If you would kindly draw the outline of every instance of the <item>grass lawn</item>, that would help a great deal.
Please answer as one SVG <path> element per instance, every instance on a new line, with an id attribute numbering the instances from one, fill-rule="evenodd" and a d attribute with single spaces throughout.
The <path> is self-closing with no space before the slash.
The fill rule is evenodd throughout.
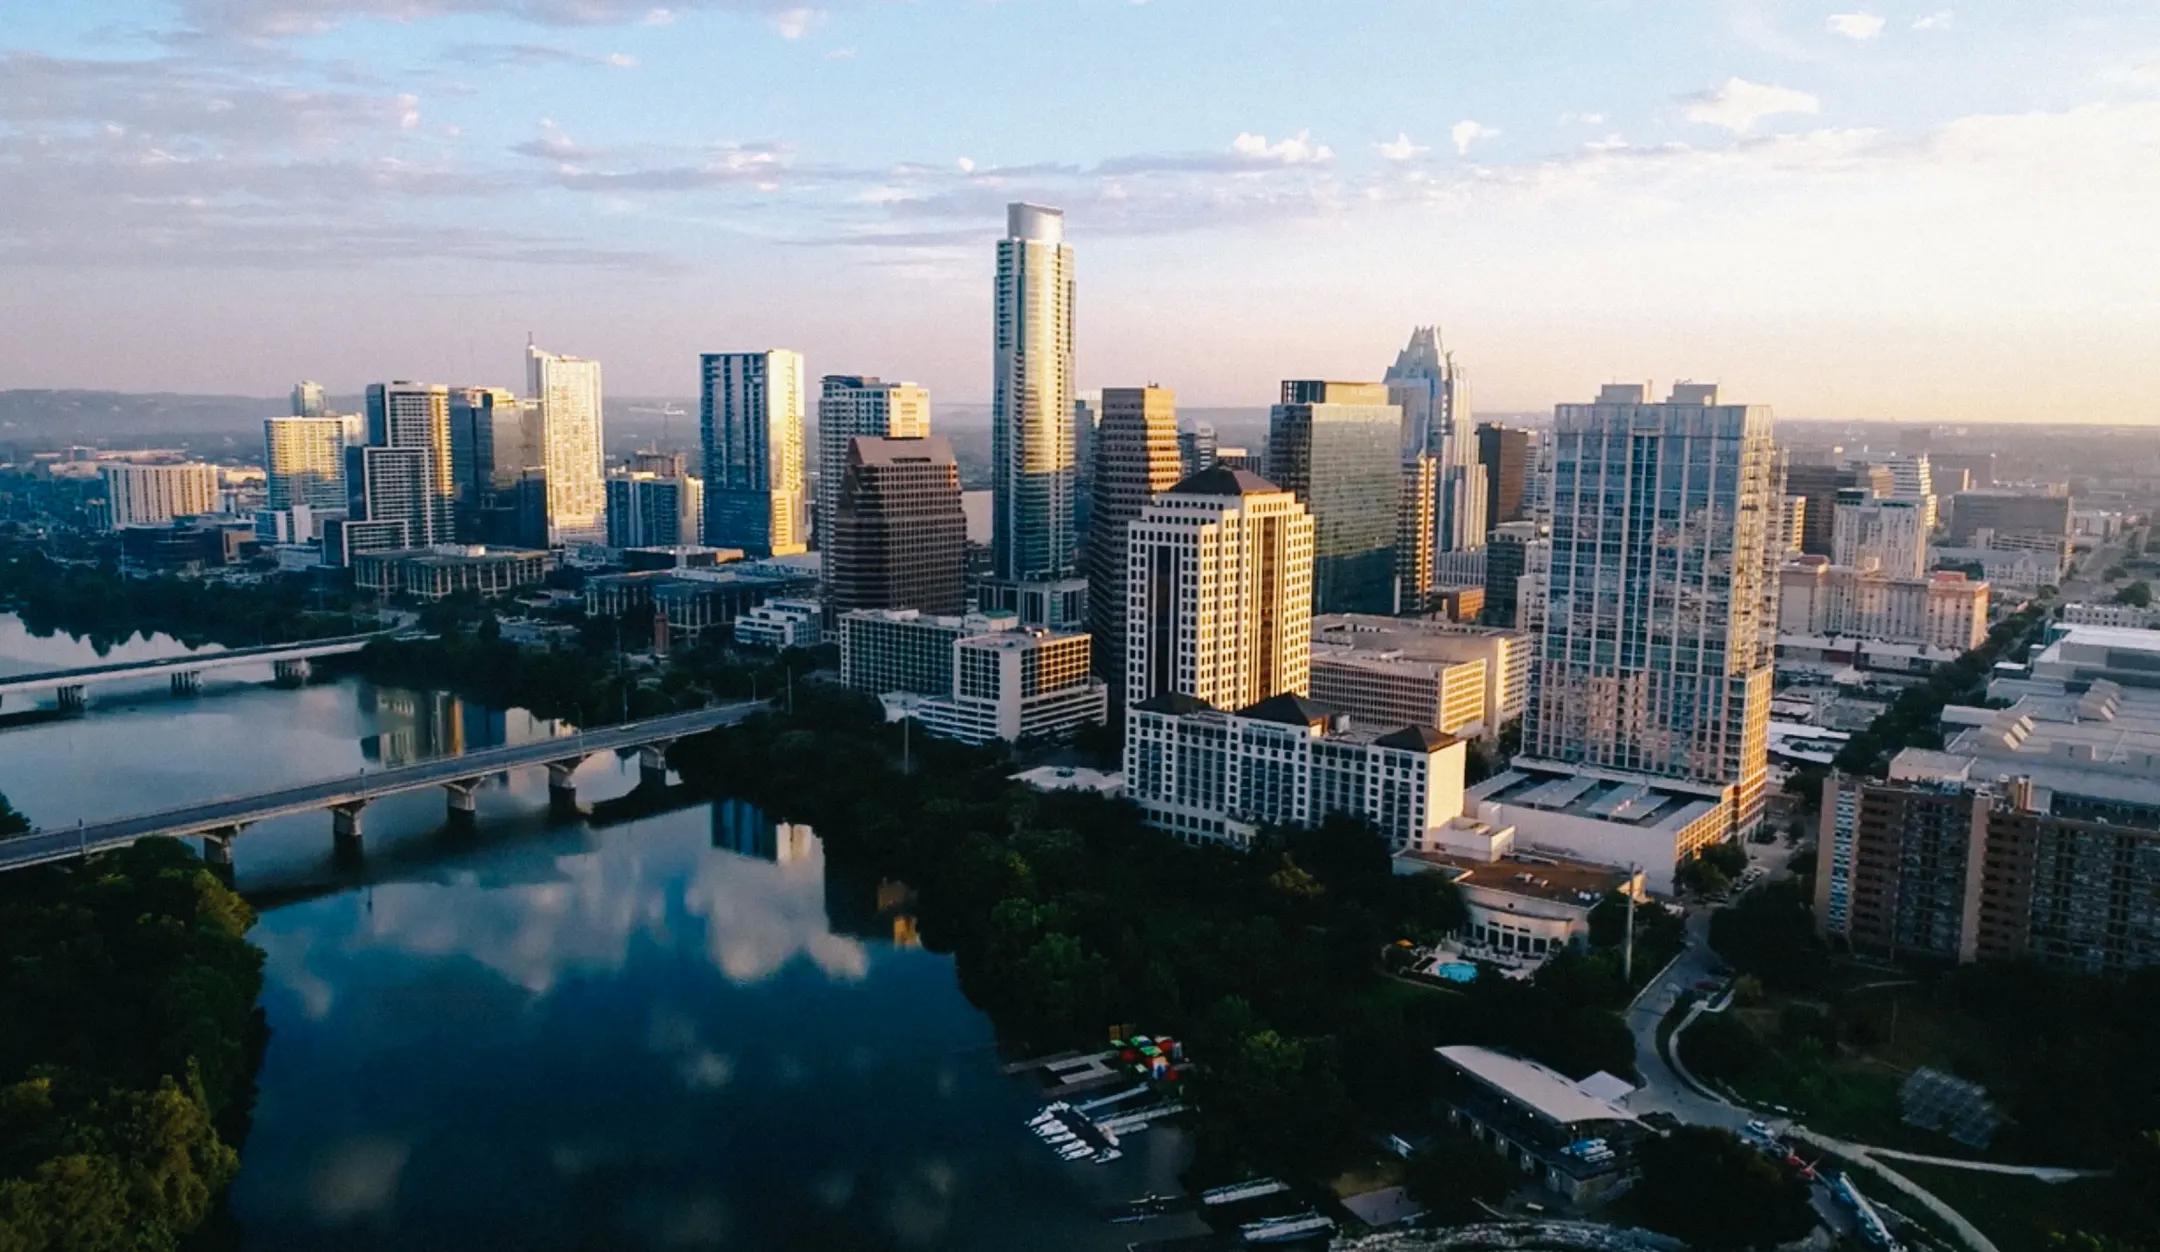
<path id="1" fill-rule="evenodd" d="M 2046 1252 L 2049 1232 L 2107 1228 L 2114 1203 L 2111 1182 L 2100 1179 L 2082 1179 L 2062 1183 L 1891 1160 L 1886 1163 L 1933 1193 L 1975 1225 L 2005 1252 Z"/>

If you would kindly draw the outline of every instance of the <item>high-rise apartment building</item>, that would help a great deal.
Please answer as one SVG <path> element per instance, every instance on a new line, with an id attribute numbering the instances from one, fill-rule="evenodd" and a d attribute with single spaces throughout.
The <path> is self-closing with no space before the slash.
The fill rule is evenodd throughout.
<path id="1" fill-rule="evenodd" d="M 546 472 L 547 536 L 550 545 L 605 542 L 606 526 L 605 464 L 601 366 L 597 361 L 549 353 L 528 344 L 528 396 L 537 407 L 542 441 L 541 460 Z"/>
<path id="2" fill-rule="evenodd" d="M 927 390 L 910 382 L 887 382 L 873 376 L 833 374 L 822 377 L 818 409 L 818 467 L 816 534 L 819 550 L 830 553 L 842 482 L 847 470 L 849 441 L 858 436 L 889 439 L 920 439 L 930 435 L 930 402 Z"/>
<path id="3" fill-rule="evenodd" d="M 431 460 L 424 449 L 412 447 L 392 447 L 369 444 L 346 450 L 347 516 L 350 523 L 370 522 L 383 524 L 361 532 L 376 540 L 389 533 L 383 526 L 395 526 L 404 546 L 427 547 L 436 542 L 449 542 L 450 535 L 431 531 L 432 505 Z"/>
<path id="4" fill-rule="evenodd" d="M 215 468 L 206 464 L 145 464 L 106 462 L 100 466 L 107 502 L 107 528 L 114 531 L 130 527 L 167 525 L 177 518 L 199 516 L 217 511 L 218 475 Z"/>
<path id="5" fill-rule="evenodd" d="M 1400 408 L 1403 453 L 1422 450 L 1435 459 L 1435 553 L 1470 551 L 1483 547 L 1488 526 L 1487 479 L 1480 462 L 1480 444 L 1474 428 L 1466 378 L 1451 354 L 1442 348 L 1437 327 L 1418 327 L 1384 376 L 1387 398 Z"/>
<path id="6" fill-rule="evenodd" d="M 1616 770 L 1732 787 L 1733 821 L 1744 829 L 1759 819 L 1765 775 L 1772 656 L 1764 630 L 1766 523 L 1773 507 L 1771 414 L 1768 407 L 1720 404 L 1715 385 L 1681 383 L 1664 403 L 1649 402 L 1646 384 L 1608 384 L 1594 403 L 1556 406 L 1554 506 L 1539 680 L 1526 725 L 1525 754 L 1568 765 Z"/>
<path id="7" fill-rule="evenodd" d="M 1009 583 L 1067 579 L 1075 569 L 1075 441 L 1073 425 L 1073 250 L 1064 240 L 1064 214 L 1058 209 L 1019 202 L 1008 206 L 1007 233 L 997 244 L 994 298 L 992 414 L 993 507 L 992 576 Z"/>
<path id="8" fill-rule="evenodd" d="M 291 393 L 291 416 L 317 419 L 328 415 L 325 390 L 321 384 L 313 381 L 302 381 L 295 384 Z"/>
<path id="9" fill-rule="evenodd" d="M 1167 692 L 1195 698 L 1217 709 L 1236 710 L 1281 693 L 1305 694 L 1308 689 L 1313 597 L 1313 521 L 1294 495 L 1250 473 L 1217 466 L 1188 478 L 1156 496 L 1129 526 L 1124 670 L 1127 709 Z"/>
<path id="10" fill-rule="evenodd" d="M 1887 494 L 1889 498 L 1915 502 L 1920 509 L 1927 530 L 1931 533 L 1937 524 L 1938 498 L 1935 489 L 1929 456 L 1924 451 L 1895 457 L 1883 464 L 1890 474 L 1891 486 Z"/>
<path id="11" fill-rule="evenodd" d="M 701 358 L 700 426 L 705 470 L 706 542 L 714 546 L 739 548 L 758 557 L 796 554 L 808 550 L 804 417 L 805 372 L 802 355 L 786 349 L 744 353 L 705 353 Z"/>
<path id="12" fill-rule="evenodd" d="M 1863 570 L 1879 570 L 1894 577 L 1917 578 L 1926 575 L 1929 561 L 1928 529 L 1924 501 L 1870 496 L 1860 489 L 1850 488 L 1838 491 L 1834 506 L 1832 561 L 1836 564 Z"/>
<path id="13" fill-rule="evenodd" d="M 1818 930 L 1865 949 L 1892 955 L 1970 962 L 1976 956 L 1989 797 L 1984 790 L 1937 782 L 1883 783 L 1835 776 L 1826 781 L 1817 858 L 1816 906 Z"/>
<path id="14" fill-rule="evenodd" d="M 1396 568 L 1396 604 L 1399 612 L 1423 612 L 1428 608 L 1434 589 L 1434 511 L 1436 499 L 1437 463 L 1428 453 L 1418 452 L 1407 456 L 1401 469 L 1401 490 L 1398 500 L 1398 522 Z"/>
<path id="15" fill-rule="evenodd" d="M 1129 529 L 1155 495 L 1175 485 L 1182 476 L 1174 391 L 1150 386 L 1134 388 L 1105 388 L 1101 398 L 1102 413 L 1094 441 L 1091 519 L 1087 539 L 1088 612 L 1095 668 L 1109 686 L 1113 701 L 1122 708 L 1127 599 Z"/>
<path id="16" fill-rule="evenodd" d="M 1834 556 L 1834 532 L 1835 504 L 1838 491 L 1851 488 L 1865 489 L 1871 495 L 1888 496 L 1892 487 L 1887 467 L 1879 465 L 1816 464 L 1790 458 L 1786 470 L 1786 492 L 1804 499 L 1799 549 L 1804 555 Z"/>
<path id="17" fill-rule="evenodd" d="M 913 609 L 935 615 L 958 615 L 965 607 L 965 524 L 957 465 L 948 441 L 941 437 L 887 438 L 856 436 L 849 440 L 836 499 L 829 549 L 824 554 L 827 613 L 836 614 L 863 609 Z"/>
<path id="18" fill-rule="evenodd" d="M 536 406 L 499 387 L 462 387 L 451 389 L 449 401 L 451 462 L 454 491 L 453 530 L 459 542 L 496 544 L 525 548 L 548 548 L 546 473 L 540 417 Z"/>
<path id="19" fill-rule="evenodd" d="M 264 457 L 267 504 L 270 509 L 286 509 L 299 505 L 315 508 L 345 508 L 348 499 L 344 481 L 344 455 L 347 425 L 341 418 L 317 416 L 272 417 L 264 420 Z"/>
<path id="20" fill-rule="evenodd" d="M 403 521 L 409 538 L 416 547 L 451 541 L 456 494 L 451 449 L 450 388 L 440 385 L 397 381 L 366 388 L 369 446 L 410 451 L 417 457 L 415 477 L 409 492 L 401 489 L 398 514 L 356 513 L 354 519 Z M 350 484 L 352 459 L 348 453 L 348 493 L 355 500 L 368 495 Z"/>
<path id="21" fill-rule="evenodd" d="M 1491 532 L 1485 552 L 1486 572 L 1483 617 L 1487 623 L 1500 626 L 1518 625 L 1519 581 L 1529 570 L 1529 552 L 1533 545 L 1549 545 L 1549 539 L 1540 525 L 1530 521 L 1503 522 Z"/>
<path id="22" fill-rule="evenodd" d="M 610 475 L 606 481 L 606 543 L 612 548 L 693 546 L 701 541 L 704 506 L 702 480 L 691 476 L 663 476 L 648 472 L 632 471 Z"/>
<path id="23" fill-rule="evenodd" d="M 1486 505 L 1487 533 L 1500 524 L 1525 520 L 1528 516 L 1525 495 L 1533 454 L 1531 431 L 1498 423 L 1481 423 L 1477 428 L 1478 456 L 1486 476 Z"/>
<path id="24" fill-rule="evenodd" d="M 1394 612 L 1401 469 L 1399 408 L 1388 400 L 1389 388 L 1383 384 L 1293 380 L 1282 383 L 1281 401 L 1271 411 L 1268 479 L 1296 496 L 1310 514 L 1314 527 L 1314 607 L 1317 612 Z"/>

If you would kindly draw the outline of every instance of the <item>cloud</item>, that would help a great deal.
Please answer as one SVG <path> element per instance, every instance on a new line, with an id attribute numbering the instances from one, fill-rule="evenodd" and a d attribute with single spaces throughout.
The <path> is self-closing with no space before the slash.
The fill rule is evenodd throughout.
<path id="1" fill-rule="evenodd" d="M 1861 12 L 1830 15 L 1826 22 L 1826 29 L 1831 33 L 1857 41 L 1870 41 L 1880 36 L 1887 22 L 1882 16 Z"/>
<path id="2" fill-rule="evenodd" d="M 2136 64 L 2111 66 L 2102 72 L 2101 80 L 2110 85 L 2140 91 L 2160 91 L 2160 59 Z"/>
<path id="3" fill-rule="evenodd" d="M 807 34 L 812 25 L 824 17 L 822 10 L 798 6 L 782 9 L 772 14 L 769 20 L 775 31 L 785 40 L 797 40 Z"/>
<path id="4" fill-rule="evenodd" d="M 440 57 L 441 61 L 505 67 L 530 68 L 556 66 L 587 66 L 622 69 L 635 68 L 638 63 L 634 56 L 619 51 L 603 55 L 542 43 L 505 42 L 501 43 L 463 43 L 446 48 Z"/>
<path id="5" fill-rule="evenodd" d="M 1449 135 L 1458 155 L 1466 155 L 1473 144 L 1493 138 L 1501 133 L 1498 129 L 1490 127 L 1473 120 L 1466 119 L 1456 123 L 1450 128 Z"/>
<path id="6" fill-rule="evenodd" d="M 1241 133 L 1232 140 L 1232 151 L 1242 157 L 1258 162 L 1292 165 L 1326 162 L 1332 160 L 1334 154 L 1325 144 L 1312 144 L 1309 130 L 1301 130 L 1295 134 L 1271 143 L 1263 134 Z"/>
<path id="7" fill-rule="evenodd" d="M 1736 134 L 1748 134 L 1760 120 L 1768 117 L 1793 114 L 1813 115 L 1820 112 L 1820 103 L 1817 97 L 1802 91 L 1757 83 L 1731 76 L 1720 86 L 1684 97 L 1686 119 L 1693 122 L 1721 127 Z"/>
<path id="8" fill-rule="evenodd" d="M 679 8 L 652 7 L 647 0 L 178 0 L 179 14 L 187 35 L 197 38 L 233 38 L 245 40 L 274 40 L 320 34 L 352 21 L 410 22 L 424 19 L 465 16 L 503 17 L 548 26 L 663 25 L 673 21 L 683 9 L 700 8 L 767 14 L 777 22 L 785 13 L 816 13 L 786 6 L 778 0 L 681 0 Z"/>
<path id="9" fill-rule="evenodd" d="M 1950 30 L 1954 23 L 1954 12 L 1949 9 L 1941 9 L 1914 19 L 1910 27 L 1916 31 Z"/>
<path id="10" fill-rule="evenodd" d="M 1407 134 L 1400 132 L 1395 140 L 1375 143 L 1374 147 L 1383 159 L 1393 162 L 1403 162 L 1411 160 L 1430 151 L 1429 147 L 1414 143 Z"/>
<path id="11" fill-rule="evenodd" d="M 1576 125 L 1600 126 L 1606 122 L 1606 115 L 1601 112 L 1585 112 L 1569 111 L 1561 114 L 1556 123 L 1563 126 Z"/>

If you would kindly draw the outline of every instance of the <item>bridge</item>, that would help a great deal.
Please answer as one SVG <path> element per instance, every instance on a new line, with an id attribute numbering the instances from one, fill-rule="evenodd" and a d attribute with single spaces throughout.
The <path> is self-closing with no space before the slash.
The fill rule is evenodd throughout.
<path id="1" fill-rule="evenodd" d="M 493 748 L 253 794 L 205 801 L 158 812 L 59 829 L 44 829 L 0 841 L 0 873 L 85 856 L 153 837 L 203 836 L 205 860 L 213 865 L 230 866 L 232 841 L 248 826 L 271 818 L 321 810 L 331 812 L 334 846 L 340 853 L 358 854 L 362 841 L 362 813 L 369 803 L 384 796 L 438 786 L 445 789 L 451 822 L 470 823 L 476 811 L 476 792 L 483 778 L 517 768 L 543 765 L 548 769 L 551 805 L 561 812 L 576 808 L 574 770 L 592 755 L 625 748 L 639 748 L 641 769 L 648 779 L 665 776 L 665 749 L 680 738 L 737 723 L 768 706 L 750 701 L 599 728 L 530 743 Z"/>
<path id="2" fill-rule="evenodd" d="M 303 641 L 247 647 L 152 660 L 121 662 L 0 677 L 0 704 L 9 696 L 50 690 L 57 692 L 61 709 L 81 709 L 87 686 L 157 676 L 168 676 L 175 694 L 189 694 L 198 689 L 202 672 L 235 666 L 270 664 L 279 682 L 297 682 L 306 679 L 311 659 L 357 652 L 376 640 L 393 636 L 394 630 Z"/>

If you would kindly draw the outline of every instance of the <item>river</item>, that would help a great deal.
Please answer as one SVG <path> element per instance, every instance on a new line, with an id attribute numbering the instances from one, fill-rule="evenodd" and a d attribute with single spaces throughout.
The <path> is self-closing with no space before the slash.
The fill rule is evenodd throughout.
<path id="1" fill-rule="evenodd" d="M 263 1007 L 272 1031 L 232 1205 L 240 1248 L 810 1248 L 1119 1249 L 1143 1230 L 1101 1222 L 1097 1205 L 1174 1187 L 1189 1146 L 1174 1128 L 1129 1137 L 1125 1159 L 1105 1166 L 1059 1162 L 1023 1125 L 1043 1097 L 999 1068 L 990 1023 L 960 994 L 950 958 L 916 947 L 904 888 L 829 875 L 818 835 L 732 799 L 645 804 L 634 759 L 589 760 L 576 777 L 587 815 L 551 816 L 541 770 L 490 780 L 472 830 L 450 828 L 440 793 L 419 791 L 371 805 L 363 860 L 338 860 L 325 813 L 264 822 L 235 842 L 235 883 L 262 911 L 252 937 L 267 953 Z M 40 826 L 113 816 L 553 733 L 542 719 L 346 678 L 288 690 L 244 666 L 206 674 L 199 696 L 173 697 L 162 682 L 92 688 L 84 716 L 42 721 L 11 700 L 0 725 L 0 791 Z M 29 636 L 16 618 L 0 614 L 0 674 L 97 662 L 86 642 Z M 179 642 L 159 636 L 120 645 L 109 659 L 179 654 Z M 1190 1232 L 1156 1223 L 1145 1237 Z"/>

